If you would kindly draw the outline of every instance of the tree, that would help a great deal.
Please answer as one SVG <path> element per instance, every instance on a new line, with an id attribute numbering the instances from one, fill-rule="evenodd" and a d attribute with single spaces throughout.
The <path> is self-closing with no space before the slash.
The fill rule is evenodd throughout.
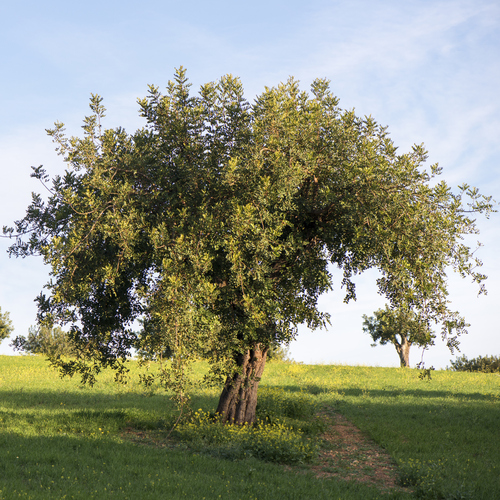
<path id="1" fill-rule="evenodd" d="M 75 356 L 74 348 L 68 336 L 67 332 L 58 327 L 51 328 L 43 326 L 39 327 L 33 326 L 29 328 L 28 337 L 20 336 L 16 337 L 10 345 L 16 350 L 30 354 L 42 354 L 49 357 L 66 356 Z"/>
<path id="2" fill-rule="evenodd" d="M 190 360 L 202 356 L 210 360 L 213 376 L 225 381 L 218 407 L 222 420 L 239 423 L 254 421 L 258 387 L 270 346 L 290 342 L 302 322 L 315 329 L 328 323 L 328 315 L 318 310 L 317 298 L 334 285 L 329 265 L 341 267 L 347 302 L 355 297 L 354 275 L 372 267 L 380 269 L 379 289 L 393 305 L 404 302 L 424 317 L 442 321 L 443 335 L 451 345 L 463 329 L 459 315 L 447 308 L 446 270 L 449 265 L 482 286 L 485 276 L 477 272 L 471 250 L 459 238 L 477 230 L 467 211 L 490 213 L 492 202 L 465 184 L 455 195 L 444 182 L 434 182 L 441 170 L 435 164 L 428 173 L 422 166 L 428 156 L 423 146 L 414 146 L 411 152 L 399 155 L 386 130 L 369 117 L 362 118 L 341 109 L 326 80 L 315 80 L 308 95 L 293 78 L 275 88 L 268 88 L 251 104 L 245 100 L 241 82 L 230 75 L 202 86 L 198 96 L 191 96 L 184 69 L 180 68 L 164 95 L 153 85 L 139 105 L 147 126 L 130 135 L 121 128 L 112 130 L 101 127 L 105 112 L 101 96 L 91 95 L 91 116 L 84 119 L 84 137 L 66 138 L 61 122 L 48 132 L 68 166 L 65 175 L 51 179 L 41 165 L 32 172 L 51 192 L 47 201 L 35 194 L 24 218 L 3 233 L 17 238 L 9 253 L 18 256 L 40 254 L 53 271 L 45 292 L 38 297 L 39 321 L 70 326 L 70 335 L 78 350 L 77 360 L 55 362 L 68 374 L 81 373 L 84 381 L 92 382 L 102 366 L 112 366 L 122 375 L 127 354 L 138 344 L 156 354 L 171 348 L 173 360 L 161 373 L 164 382 L 175 388 L 180 402 L 185 401 L 186 369 Z M 151 325 L 142 336 L 131 329 L 136 317 Z M 464 197 L 470 197 L 469 206 L 463 207 Z"/>
<path id="3" fill-rule="evenodd" d="M 8 312 L 2 313 L 1 308 L 0 309 L 0 343 L 12 333 L 14 329 Z"/>
<path id="4" fill-rule="evenodd" d="M 391 309 L 386 305 L 385 309 L 380 309 L 374 312 L 374 316 L 363 315 L 363 328 L 364 332 L 369 334 L 374 342 L 373 346 L 376 346 L 378 341 L 382 345 L 392 343 L 395 347 L 400 359 L 400 363 L 401 367 L 410 367 L 409 360 L 410 347 L 414 344 L 425 348 L 434 344 L 434 340 L 435 336 L 427 323 L 420 318 L 415 312 L 407 309 Z"/>
<path id="5" fill-rule="evenodd" d="M 447 368 L 448 370 L 472 372 L 493 373 L 500 373 L 500 356 L 479 356 L 475 358 L 469 359 L 464 355 L 458 358 L 454 361 L 450 360 L 452 366 Z"/>

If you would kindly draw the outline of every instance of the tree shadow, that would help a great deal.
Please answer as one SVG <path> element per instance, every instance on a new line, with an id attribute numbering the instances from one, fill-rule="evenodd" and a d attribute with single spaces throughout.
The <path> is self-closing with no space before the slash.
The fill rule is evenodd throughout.
<path id="1" fill-rule="evenodd" d="M 418 398 L 433 399 L 443 399 L 452 398 L 456 400 L 473 401 L 491 401 L 492 397 L 488 394 L 474 393 L 464 393 L 452 391 L 438 390 L 390 388 L 386 389 L 367 389 L 359 388 L 333 389 L 318 385 L 306 385 L 301 386 L 289 385 L 281 386 L 283 385 L 267 386 L 278 388 L 291 393 L 298 392 L 307 392 L 313 395 L 326 394 L 342 394 L 342 396 L 359 397 L 388 398 L 395 398 L 403 396 L 409 396 Z"/>

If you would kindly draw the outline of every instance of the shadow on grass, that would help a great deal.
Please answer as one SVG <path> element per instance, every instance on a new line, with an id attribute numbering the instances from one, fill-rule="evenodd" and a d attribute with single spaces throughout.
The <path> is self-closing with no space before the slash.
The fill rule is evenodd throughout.
<path id="1" fill-rule="evenodd" d="M 351 388 L 341 389 L 337 388 L 333 390 L 327 387 L 316 385 L 306 385 L 302 386 L 288 385 L 277 385 L 273 386 L 267 386 L 293 393 L 296 392 L 307 392 L 314 395 L 325 394 L 340 394 L 343 396 L 380 398 L 408 396 L 425 399 L 442 399 L 451 398 L 456 400 L 477 401 L 492 401 L 491 395 L 478 393 L 462 393 L 458 392 L 441 390 L 411 389 L 401 388 L 373 389 Z"/>
<path id="2" fill-rule="evenodd" d="M 316 482 L 311 478 L 288 476 L 287 484 L 277 477 L 284 473 L 281 467 L 253 460 L 236 462 L 218 460 L 177 448 L 164 448 L 121 441 L 120 433 L 127 425 L 137 429 L 152 430 L 169 428 L 177 413 L 174 405 L 166 393 L 120 392 L 112 394 L 76 389 L 68 391 L 25 389 L 21 391 L 0 391 L 0 490 L 32 494 L 37 491 L 61 493 L 78 498 L 107 498 L 105 491 L 119 493 L 129 484 L 126 497 L 163 498 L 166 490 L 177 488 L 189 497 L 226 498 L 239 497 L 278 498 L 261 485 L 275 483 L 284 498 L 329 498 L 335 495 L 345 498 L 379 498 L 368 490 L 355 490 L 353 486 Z M 441 491 L 460 487 L 474 494 L 473 498 L 492 498 L 491 494 L 500 495 L 497 452 L 500 445 L 498 406 L 488 395 L 414 389 L 367 390 L 352 388 L 341 391 L 329 391 L 319 385 L 261 386 L 279 392 L 285 407 L 294 414 L 301 393 L 344 414 L 407 468 L 407 475 L 414 483 L 431 473 L 443 484 Z M 217 405 L 217 396 L 194 395 L 192 407 L 212 411 Z M 410 457 L 420 464 L 418 468 L 405 465 Z M 351 491 L 364 492 L 350 497 Z M 212 485 L 208 491 L 205 484 Z"/>
<path id="3" fill-rule="evenodd" d="M 295 499 L 315 498 L 372 499 L 380 498 L 378 490 L 361 485 L 330 481 L 319 481 L 308 474 L 297 474 L 280 466 L 249 459 L 237 461 L 219 460 L 180 449 L 143 446 L 106 437 L 93 438 L 64 436 L 48 437 L 41 436 L 25 437 L 9 433 L 0 433 L 0 492 L 6 494 L 5 498 L 24 496 L 35 498 L 121 498 L 170 498 L 258 498 L 263 500 L 280 498 Z"/>
<path id="4" fill-rule="evenodd" d="M 142 430 L 171 429 L 179 414 L 178 409 L 167 393 L 150 393 L 134 392 L 111 394 L 105 394 L 88 390 L 63 391 L 51 390 L 27 389 L 20 391 L 0 390 L 0 428 L 19 429 L 20 433 L 30 429 L 52 435 L 60 433 L 74 433 L 88 436 L 103 432 L 117 432 L 127 426 Z M 208 409 L 215 408 L 217 401 L 214 397 L 194 395 L 190 406 L 195 409 L 201 408 Z"/>

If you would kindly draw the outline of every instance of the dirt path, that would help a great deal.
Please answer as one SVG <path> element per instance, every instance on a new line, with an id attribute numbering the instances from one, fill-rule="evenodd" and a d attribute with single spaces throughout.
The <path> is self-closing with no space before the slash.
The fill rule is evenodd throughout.
<path id="1" fill-rule="evenodd" d="M 398 484 L 398 475 L 396 466 L 390 455 L 373 441 L 363 434 L 360 430 L 344 417 L 331 409 L 323 409 L 318 416 L 328 428 L 322 435 L 323 447 L 316 465 L 311 467 L 318 478 L 335 478 L 349 481 L 353 480 L 375 486 L 382 490 L 403 490 Z"/>

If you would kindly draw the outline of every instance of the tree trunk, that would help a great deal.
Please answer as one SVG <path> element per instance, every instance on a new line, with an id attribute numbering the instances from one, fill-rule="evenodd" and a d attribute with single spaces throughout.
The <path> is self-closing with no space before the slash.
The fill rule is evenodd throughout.
<path id="1" fill-rule="evenodd" d="M 409 355 L 411 344 L 408 340 L 405 335 L 400 335 L 401 339 L 401 343 L 395 342 L 395 346 L 397 351 L 400 358 L 400 367 L 410 367 L 409 360 Z"/>
<path id="2" fill-rule="evenodd" d="M 217 413 L 221 416 L 222 422 L 233 423 L 238 424 L 251 423 L 255 422 L 257 401 L 257 393 L 258 387 L 265 365 L 268 349 L 261 350 L 260 345 L 256 345 L 255 347 L 237 356 L 236 361 L 238 368 L 237 372 L 233 376 L 228 376 L 218 404 Z"/>

